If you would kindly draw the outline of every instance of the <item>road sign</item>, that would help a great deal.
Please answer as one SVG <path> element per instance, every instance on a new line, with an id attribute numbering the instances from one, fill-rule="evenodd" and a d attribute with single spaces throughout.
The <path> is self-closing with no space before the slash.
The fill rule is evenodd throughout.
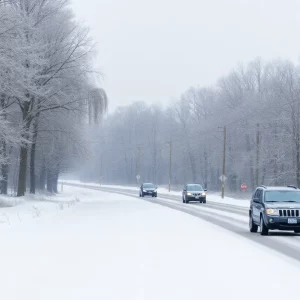
<path id="1" fill-rule="evenodd" d="M 219 179 L 220 179 L 221 182 L 226 182 L 227 178 L 225 175 L 221 175 Z"/>
<path id="2" fill-rule="evenodd" d="M 247 187 L 248 188 L 246 184 L 241 184 L 241 189 L 245 191 L 246 189 L 247 191 Z"/>

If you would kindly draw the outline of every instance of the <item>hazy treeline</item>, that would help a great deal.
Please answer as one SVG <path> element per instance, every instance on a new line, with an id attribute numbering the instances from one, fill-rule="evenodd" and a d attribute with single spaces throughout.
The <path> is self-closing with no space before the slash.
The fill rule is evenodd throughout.
<path id="1" fill-rule="evenodd" d="M 152 181 L 158 184 L 167 184 L 169 179 L 169 171 L 170 153 L 172 161 L 171 178 L 172 184 L 181 185 L 187 182 L 199 182 L 211 189 L 219 189 L 222 170 L 224 125 L 227 130 L 226 153 L 226 165 L 227 187 L 234 192 L 240 188 L 241 183 L 246 183 L 251 190 L 256 184 L 300 184 L 300 67 L 288 61 L 265 62 L 257 59 L 246 66 L 239 66 L 229 74 L 219 79 L 215 87 L 192 87 L 181 95 L 180 100 L 165 109 L 143 103 L 136 103 L 127 107 L 121 107 L 106 119 L 100 133 L 95 134 L 97 141 L 94 145 L 94 158 L 92 164 L 87 164 L 82 179 L 111 183 L 128 184 L 136 184 L 136 174 L 141 175 L 141 181 Z M 169 150 L 172 143 L 172 154 Z"/>
<path id="2" fill-rule="evenodd" d="M 46 188 L 51 192 L 56 192 L 59 174 L 68 168 L 71 161 L 85 155 L 85 146 L 82 137 L 82 129 L 85 124 L 97 122 L 99 116 L 105 110 L 107 103 L 107 98 L 104 91 L 94 86 L 95 78 L 91 65 L 94 43 L 89 37 L 88 29 L 81 26 L 75 20 L 67 0 L 6 0 L 0 2 L 0 193 L 6 194 L 9 187 L 16 188 L 17 196 L 23 196 L 29 187 L 31 193 L 35 193 L 36 187 L 42 190 Z"/>

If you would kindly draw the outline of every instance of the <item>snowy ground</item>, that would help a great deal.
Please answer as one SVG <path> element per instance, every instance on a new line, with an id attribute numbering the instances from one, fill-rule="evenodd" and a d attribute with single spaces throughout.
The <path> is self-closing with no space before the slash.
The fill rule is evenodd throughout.
<path id="1" fill-rule="evenodd" d="M 259 295 L 259 299 L 272 296 L 272 300 L 285 299 L 287 295 L 295 299 L 299 297 L 297 289 L 300 276 L 300 263 L 265 247 L 255 244 L 248 240 L 193 216 L 136 198 L 73 187 L 65 187 L 65 194 L 80 199 L 80 203 L 67 209 L 33 219 L 34 221 L 13 225 L 8 228 L 0 226 L 1 238 L 0 254 L 2 261 L 0 265 L 1 299 L 10 300 L 61 300 L 79 300 L 120 299 L 124 300 L 209 299 L 251 300 Z M 249 289 L 256 282 L 260 283 Z"/>

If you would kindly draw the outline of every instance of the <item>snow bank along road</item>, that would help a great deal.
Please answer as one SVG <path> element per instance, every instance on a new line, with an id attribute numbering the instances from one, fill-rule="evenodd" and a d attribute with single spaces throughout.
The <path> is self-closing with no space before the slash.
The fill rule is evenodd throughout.
<path id="1" fill-rule="evenodd" d="M 158 198 L 140 198 L 141 200 L 147 201 L 180 211 L 199 218 L 219 226 L 251 241 L 277 251 L 278 252 L 296 260 L 300 262 L 300 236 L 291 232 L 287 232 L 271 231 L 269 236 L 265 237 L 257 234 L 250 233 L 248 227 L 248 208 L 243 200 L 241 206 L 214 202 L 210 202 L 208 193 L 207 200 L 207 204 L 194 203 L 186 204 L 182 203 L 181 197 L 177 195 L 172 195 L 160 194 Z M 118 187 L 102 187 L 94 185 L 75 183 L 63 183 L 66 185 L 77 187 L 82 187 L 95 190 L 124 195 L 136 198 L 139 198 L 137 190 Z"/>

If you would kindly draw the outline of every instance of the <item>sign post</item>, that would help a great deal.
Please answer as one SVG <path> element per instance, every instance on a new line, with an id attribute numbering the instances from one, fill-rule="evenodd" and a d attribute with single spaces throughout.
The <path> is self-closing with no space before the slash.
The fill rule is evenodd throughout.
<path id="1" fill-rule="evenodd" d="M 137 175 L 136 177 L 137 181 L 137 184 L 139 184 L 140 176 L 141 175 Z"/>
<path id="2" fill-rule="evenodd" d="M 226 145 L 227 133 L 227 129 L 225 125 L 224 128 L 224 144 L 223 148 L 224 146 L 223 153 L 223 164 L 222 177 L 221 175 L 222 179 L 222 200 L 225 196 L 225 184 L 226 178 L 225 174 L 226 164 Z"/>

